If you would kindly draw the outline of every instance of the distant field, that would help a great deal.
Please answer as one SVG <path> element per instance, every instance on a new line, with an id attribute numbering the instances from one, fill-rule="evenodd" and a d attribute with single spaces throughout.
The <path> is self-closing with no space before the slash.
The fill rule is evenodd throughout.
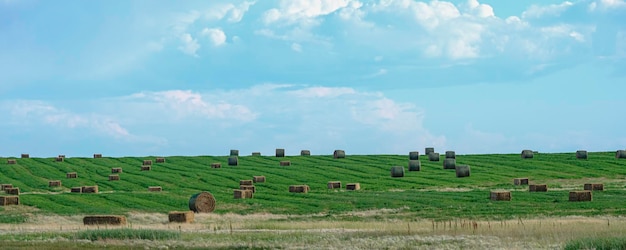
<path id="1" fill-rule="evenodd" d="M 21 189 L 20 201 L 22 205 L 36 208 L 33 213 L 68 215 L 83 214 L 123 214 L 131 212 L 164 213 L 174 210 L 187 210 L 190 196 L 201 191 L 211 192 L 217 200 L 216 214 L 232 213 L 239 214 L 265 213 L 289 215 L 320 214 L 331 218 L 335 214 L 376 209 L 403 209 L 403 214 L 397 216 L 444 220 L 457 218 L 478 219 L 502 219 L 576 215 L 586 216 L 599 215 L 626 215 L 626 159 L 616 160 L 613 152 L 590 152 L 588 160 L 577 160 L 574 153 L 538 154 L 532 159 L 521 159 L 519 154 L 457 155 L 457 164 L 471 165 L 471 177 L 457 179 L 453 170 L 443 170 L 441 162 L 429 162 L 425 156 L 421 156 L 422 170 L 418 172 L 406 172 L 403 178 L 390 178 L 390 166 L 399 165 L 407 169 L 408 151 L 406 155 L 349 155 L 344 159 L 333 159 L 332 155 L 312 156 L 289 156 L 282 158 L 270 156 L 239 156 L 239 166 L 228 166 L 226 156 L 166 157 L 166 163 L 154 163 L 151 171 L 139 171 L 144 159 L 153 160 L 157 157 L 85 158 L 66 158 L 64 162 L 55 162 L 53 158 L 0 158 L 0 183 L 9 183 Z M 257 191 L 252 199 L 233 199 L 233 189 L 239 188 L 239 180 L 250 179 L 256 175 L 265 175 L 268 182 L 255 184 Z M 568 202 L 568 191 L 583 190 L 583 183 L 604 183 L 605 191 L 593 192 L 593 202 Z M 548 184 L 547 193 L 530 193 L 527 186 L 514 186 L 512 178 L 528 177 L 531 183 Z M 1 223 L 18 223 L 31 215 L 15 214 L 0 206 Z M 511 190 L 513 199 L 509 202 L 489 201 L 490 190 Z M 77 194 L 69 192 L 70 187 L 98 184 L 100 194 Z M 288 185 L 307 184 L 312 188 L 308 194 L 288 193 Z M 108 181 L 113 167 L 121 167 L 120 181 Z M 341 190 L 328 190 L 326 184 L 330 181 L 341 181 L 344 186 Z M 345 183 L 360 182 L 361 191 L 345 191 Z M 48 180 L 62 180 L 62 187 L 48 187 Z M 162 186 L 163 192 L 147 192 L 148 186 Z M 66 179 L 67 172 L 77 172 L 78 179 Z M 210 163 L 221 162 L 223 168 L 211 169 Z M 292 166 L 279 166 L 279 161 L 291 160 Z M 7 159 L 17 159 L 17 164 L 7 164 Z M 344 220 L 361 220 L 356 216 Z"/>

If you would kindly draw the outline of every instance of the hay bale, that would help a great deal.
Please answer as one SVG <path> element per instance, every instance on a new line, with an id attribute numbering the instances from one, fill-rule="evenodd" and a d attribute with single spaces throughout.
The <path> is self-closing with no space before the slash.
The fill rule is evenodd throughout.
<path id="1" fill-rule="evenodd" d="M 426 156 L 427 155 L 431 153 L 434 153 L 435 151 L 433 147 L 426 147 L 424 153 L 425 151 Z"/>
<path id="2" fill-rule="evenodd" d="M 62 182 L 59 180 L 52 180 L 50 181 L 49 182 L 49 187 L 60 187 L 62 186 Z"/>
<path id="3" fill-rule="evenodd" d="M 21 158 L 30 158 L 29 154 L 21 154 Z"/>
<path id="4" fill-rule="evenodd" d="M 301 151 L 300 155 L 303 156 L 309 156 L 311 155 L 310 150 L 301 150 Z"/>
<path id="5" fill-rule="evenodd" d="M 408 171 L 420 171 L 421 169 L 421 162 L 418 160 L 409 160 L 408 165 Z"/>
<path id="6" fill-rule="evenodd" d="M 346 156 L 345 151 L 343 150 L 335 150 L 333 154 L 333 158 L 337 159 L 341 158 L 345 158 Z"/>
<path id="7" fill-rule="evenodd" d="M 70 190 L 71 193 L 82 193 L 82 187 L 71 187 Z"/>
<path id="8" fill-rule="evenodd" d="M 615 158 L 618 159 L 626 159 L 626 150 L 618 150 L 617 149 Z"/>
<path id="9" fill-rule="evenodd" d="M 592 192 L 588 190 L 584 190 L 586 191 L 570 191 L 569 194 L 569 201 L 575 202 L 584 201 L 592 201 Z"/>
<path id="10" fill-rule="evenodd" d="M 14 159 L 8 159 L 7 162 L 7 164 L 11 164 L 12 165 L 17 163 L 18 162 Z"/>
<path id="11" fill-rule="evenodd" d="M 168 213 L 168 219 L 170 223 L 190 223 L 194 221 L 194 212 L 190 211 L 183 211 L 185 212 L 179 211 L 172 211 Z"/>
<path id="12" fill-rule="evenodd" d="M 588 152 L 585 150 L 580 150 L 576 151 L 576 158 L 579 159 L 587 160 L 588 158 Z"/>
<path id="13" fill-rule="evenodd" d="M 404 177 L 404 170 L 403 166 L 392 166 L 390 170 L 391 174 L 391 177 Z"/>
<path id="14" fill-rule="evenodd" d="M 238 157 L 236 156 L 232 156 L 228 158 L 228 165 L 231 166 L 238 166 Z"/>
<path id="15" fill-rule="evenodd" d="M 409 152 L 409 160 L 419 160 L 419 152 L 417 151 L 413 151 Z"/>
<path id="16" fill-rule="evenodd" d="M 84 193 L 98 193 L 98 186 L 82 186 L 81 188 L 81 192 Z"/>
<path id="17" fill-rule="evenodd" d="M 2 191 L 3 190 L 10 188 L 13 188 L 13 185 L 11 184 L 1 184 L 0 186 Z"/>
<path id="18" fill-rule="evenodd" d="M 143 160 L 143 164 L 141 165 L 152 165 L 153 163 L 153 161 L 151 160 Z"/>
<path id="19" fill-rule="evenodd" d="M 341 188 L 341 182 L 339 181 L 329 181 L 327 184 L 328 189 L 334 189 Z"/>
<path id="20" fill-rule="evenodd" d="M 254 185 L 240 185 L 239 189 L 242 190 L 248 190 L 253 192 L 251 193 L 256 193 L 256 189 Z"/>
<path id="21" fill-rule="evenodd" d="M 346 185 L 346 190 L 360 190 L 360 183 L 349 183 L 347 184 Z"/>
<path id="22" fill-rule="evenodd" d="M 239 184 L 242 185 L 253 185 L 253 180 L 240 180 Z"/>
<path id="23" fill-rule="evenodd" d="M 150 171 L 151 169 L 151 165 L 145 165 L 141 166 L 141 171 Z"/>
<path id="24" fill-rule="evenodd" d="M 123 172 L 122 168 L 112 168 L 111 171 L 111 173 L 121 173 Z"/>
<path id="25" fill-rule="evenodd" d="M 253 176 L 253 182 L 256 183 L 264 183 L 266 181 L 266 177 L 264 176 Z"/>
<path id="26" fill-rule="evenodd" d="M 120 179 L 119 175 L 109 175 L 108 177 L 109 181 L 119 181 Z"/>
<path id="27" fill-rule="evenodd" d="M 455 151 L 446 151 L 445 154 L 445 159 L 456 159 L 456 156 Z"/>
<path id="28" fill-rule="evenodd" d="M 456 173 L 456 177 L 460 178 L 463 177 L 469 177 L 470 175 L 470 166 L 468 165 L 456 165 L 455 167 Z"/>
<path id="29" fill-rule="evenodd" d="M 84 225 L 126 225 L 127 221 L 125 216 L 109 215 L 96 215 L 92 216 L 84 216 L 83 221 Z"/>
<path id="30" fill-rule="evenodd" d="M 165 158 L 161 157 L 158 157 L 155 159 L 156 163 L 165 163 Z"/>
<path id="31" fill-rule="evenodd" d="M 521 158 L 524 159 L 531 159 L 533 158 L 534 152 L 531 150 L 522 150 L 521 154 Z"/>
<path id="32" fill-rule="evenodd" d="M 66 158 L 66 156 L 64 155 L 58 155 L 59 158 Z"/>
<path id="33" fill-rule="evenodd" d="M 289 161 L 280 161 L 279 164 L 279 166 L 291 166 L 291 162 Z"/>
<path id="34" fill-rule="evenodd" d="M 197 213 L 209 213 L 214 211 L 216 203 L 216 201 L 214 197 L 211 193 L 207 192 L 200 192 L 202 193 L 198 193 L 191 196 L 189 202 L 189 209 Z"/>
<path id="35" fill-rule="evenodd" d="M 102 158 L 102 154 L 94 154 L 93 156 L 94 160 L 96 158 Z"/>
<path id="36" fill-rule="evenodd" d="M 148 189 L 149 192 L 160 192 L 162 191 L 162 187 L 160 186 L 149 186 Z"/>
<path id="37" fill-rule="evenodd" d="M 64 162 L 64 157 L 56 157 L 55 160 L 57 162 Z"/>
<path id="38" fill-rule="evenodd" d="M 456 159 L 450 158 L 445 158 L 443 162 L 443 169 L 456 169 Z"/>
<path id="39" fill-rule="evenodd" d="M 255 156 L 261 156 L 261 153 L 259 152 L 252 152 L 252 154 L 250 155 Z"/>
<path id="40" fill-rule="evenodd" d="M 212 163 L 210 164 L 211 168 L 221 168 L 221 163 Z"/>
<path id="41" fill-rule="evenodd" d="M 529 179 L 527 178 L 514 178 L 514 185 L 528 185 L 529 183 Z"/>
<path id="42" fill-rule="evenodd" d="M 547 185 L 545 184 L 530 184 L 529 187 L 529 192 L 547 192 Z"/>
<path id="43" fill-rule="evenodd" d="M 308 193 L 310 191 L 310 187 L 307 185 L 290 185 L 289 188 L 289 192 L 298 193 Z"/>
<path id="44" fill-rule="evenodd" d="M 19 200 L 19 196 L 0 196 L 0 205 L 3 206 L 14 205 L 18 205 L 20 204 Z"/>
<path id="45" fill-rule="evenodd" d="M 233 195 L 234 199 L 240 199 L 253 198 L 253 192 L 250 190 L 246 190 L 236 189 L 234 190 L 233 191 Z"/>
<path id="46" fill-rule="evenodd" d="M 491 191 L 490 195 L 490 199 L 494 201 L 510 201 L 511 199 L 511 192 L 509 191 Z"/>
<path id="47" fill-rule="evenodd" d="M 75 172 L 68 172 L 70 173 L 66 173 L 66 178 L 70 179 L 73 178 L 77 178 L 77 173 Z"/>
<path id="48" fill-rule="evenodd" d="M 275 154 L 276 157 L 285 157 L 285 149 L 281 149 L 277 148 Z"/>
<path id="49" fill-rule="evenodd" d="M 603 191 L 604 189 L 603 184 L 599 183 L 595 184 L 591 184 L 587 183 L 589 184 L 584 184 L 584 190 L 595 191 Z"/>
<path id="50" fill-rule="evenodd" d="M 440 157 L 439 153 L 436 153 L 432 152 L 428 154 L 429 161 L 440 161 Z"/>
<path id="51" fill-rule="evenodd" d="M 231 149 L 230 152 L 229 156 L 239 156 L 239 150 L 233 149 Z"/>
<path id="52" fill-rule="evenodd" d="M 4 190 L 6 194 L 11 195 L 20 195 L 20 189 L 17 187 L 14 187 L 10 188 L 5 188 Z"/>

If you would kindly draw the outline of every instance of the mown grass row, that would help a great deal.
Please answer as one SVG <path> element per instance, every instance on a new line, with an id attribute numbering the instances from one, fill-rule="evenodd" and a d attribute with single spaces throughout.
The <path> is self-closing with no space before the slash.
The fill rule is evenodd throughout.
<path id="1" fill-rule="evenodd" d="M 442 170 L 442 162 L 430 162 L 422 156 L 422 172 L 407 172 L 404 178 L 391 178 L 389 170 L 392 165 L 408 166 L 408 155 L 349 155 L 344 159 L 333 159 L 330 155 L 314 156 L 289 156 L 282 158 L 267 156 L 239 156 L 239 166 L 227 166 L 227 156 L 167 157 L 165 163 L 154 164 L 151 171 L 140 171 L 143 160 L 156 157 L 88 158 L 66 158 L 64 162 L 54 162 L 53 158 L 18 159 L 15 165 L 6 164 L 6 158 L 0 158 L 0 182 L 18 186 L 23 193 L 20 198 L 22 204 L 39 208 L 43 212 L 62 214 L 126 213 L 132 211 L 140 211 L 164 213 L 173 210 L 186 210 L 189 196 L 200 191 L 210 191 L 218 200 L 217 213 L 233 212 L 242 214 L 260 212 L 289 214 L 336 213 L 357 210 L 406 207 L 418 217 L 433 218 L 508 218 L 518 216 L 565 215 L 626 214 L 626 181 L 626 160 L 616 160 L 612 152 L 589 153 L 589 160 L 577 160 L 574 153 L 550 154 L 536 154 L 534 159 L 521 159 L 518 154 L 487 155 L 457 155 L 457 163 L 471 165 L 471 177 L 457 179 L 453 170 Z M 567 201 L 569 189 L 581 190 L 586 177 L 604 183 L 606 191 L 594 193 L 593 202 L 572 203 Z M 267 176 L 267 183 L 258 183 L 254 199 L 234 200 L 232 190 L 239 187 L 239 180 L 250 179 L 255 175 Z M 546 193 L 528 193 L 525 187 L 513 186 L 512 178 L 528 177 L 532 182 L 546 184 L 553 190 Z M 489 200 L 489 192 L 492 188 L 514 190 L 512 202 L 493 202 Z M 326 183 L 335 180 L 344 183 L 357 182 L 361 184 L 361 191 L 327 190 Z M 100 194 L 82 194 L 68 193 L 71 186 L 99 185 Z M 308 194 L 288 193 L 288 185 L 307 184 L 312 188 Z M 113 166 L 123 168 L 119 181 L 108 181 Z M 48 180 L 62 180 L 63 188 L 48 187 Z M 163 186 L 163 192 L 147 192 L 148 186 Z M 78 179 L 65 179 L 66 172 L 77 172 Z M 212 162 L 221 162 L 223 167 L 215 170 L 209 167 Z M 278 161 L 290 160 L 293 166 L 281 167 Z"/>

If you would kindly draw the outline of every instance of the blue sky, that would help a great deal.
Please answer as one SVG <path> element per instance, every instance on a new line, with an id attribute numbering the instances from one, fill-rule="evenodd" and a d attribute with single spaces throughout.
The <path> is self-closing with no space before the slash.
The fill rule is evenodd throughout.
<path id="1" fill-rule="evenodd" d="M 454 150 L 461 154 L 518 153 L 524 148 L 543 152 L 608 151 L 626 148 L 625 118 L 622 111 L 626 105 L 626 2 L 622 0 L 550 1 L 432 1 L 398 0 L 357 1 L 353 0 L 208 1 L 66 1 L 0 0 L 0 139 L 0 155 L 16 156 L 23 152 L 42 157 L 59 155 L 86 156 L 99 152 L 106 156 L 189 155 L 227 155 L 230 149 L 239 149 L 244 156 L 256 151 L 271 156 L 276 148 L 285 148 L 287 154 L 295 155 L 305 148 L 316 154 L 332 154 L 333 149 L 344 149 L 349 154 L 402 154 L 432 146 L 438 151 Z"/>

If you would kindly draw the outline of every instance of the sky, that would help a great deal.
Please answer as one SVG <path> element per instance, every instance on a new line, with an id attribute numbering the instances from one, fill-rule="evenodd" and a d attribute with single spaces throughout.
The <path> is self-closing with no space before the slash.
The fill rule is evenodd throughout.
<path id="1" fill-rule="evenodd" d="M 51 157 L 60 154 L 79 157 L 100 153 L 107 156 L 227 155 L 231 149 L 238 149 L 243 156 L 256 152 L 273 156 L 275 148 L 284 148 L 287 155 L 298 155 L 303 148 L 315 155 L 328 155 L 338 148 L 349 154 L 406 154 L 433 146 L 437 152 L 453 150 L 460 154 L 517 153 L 526 148 L 541 152 L 612 151 L 626 148 L 626 88 L 626 2 L 622 0 L 541 1 L 535 0 L 504 1 L 332 0 L 188 1 L 145 0 L 117 1 L 96 0 L 90 1 L 0 0 L 0 156 L 18 156 L 23 152 L 35 157 Z"/>

